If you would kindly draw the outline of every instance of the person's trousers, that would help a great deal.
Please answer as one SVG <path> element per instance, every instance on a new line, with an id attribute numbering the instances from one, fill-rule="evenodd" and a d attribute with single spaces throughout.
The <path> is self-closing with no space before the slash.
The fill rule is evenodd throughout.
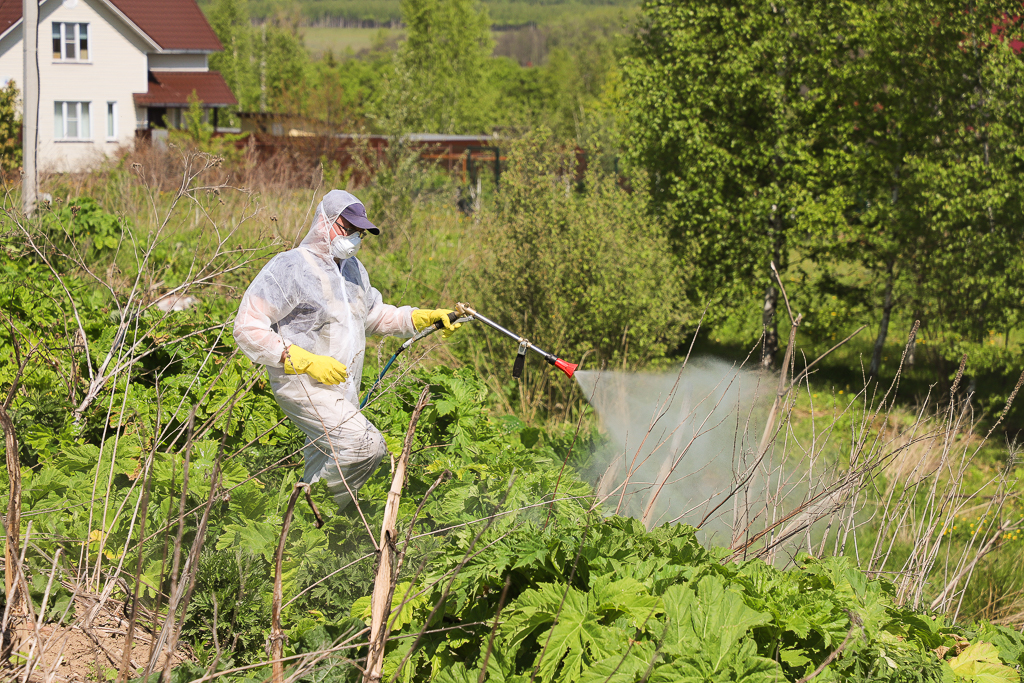
<path id="1" fill-rule="evenodd" d="M 303 450 L 305 462 L 303 481 L 311 484 L 324 479 L 339 508 L 343 509 L 354 499 L 359 489 L 375 471 L 387 451 L 385 440 L 377 428 L 365 418 L 358 408 L 339 392 L 299 377 L 274 385 L 274 393 L 283 411 L 307 437 L 306 444 Z"/>

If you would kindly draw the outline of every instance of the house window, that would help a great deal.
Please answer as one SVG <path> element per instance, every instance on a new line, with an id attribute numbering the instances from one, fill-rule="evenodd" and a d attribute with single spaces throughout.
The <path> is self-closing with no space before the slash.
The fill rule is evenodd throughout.
<path id="1" fill-rule="evenodd" d="M 89 61 L 88 31 L 88 23 L 53 22 L 52 27 L 52 37 L 53 59 L 63 61 Z"/>
<path id="2" fill-rule="evenodd" d="M 90 102 L 55 102 L 54 111 L 54 137 L 58 140 L 87 140 L 91 138 Z"/>
<path id="3" fill-rule="evenodd" d="M 106 137 L 109 139 L 117 139 L 117 102 L 107 102 L 107 116 Z"/>

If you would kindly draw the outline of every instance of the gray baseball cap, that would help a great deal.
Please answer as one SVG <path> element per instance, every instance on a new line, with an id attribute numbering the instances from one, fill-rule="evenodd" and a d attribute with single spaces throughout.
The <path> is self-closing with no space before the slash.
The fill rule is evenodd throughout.
<path id="1" fill-rule="evenodd" d="M 325 195 L 322 201 L 325 214 L 335 220 L 339 214 L 356 227 L 365 230 L 375 235 L 380 235 L 380 229 L 368 220 L 364 205 L 352 194 L 342 190 L 332 190 Z"/>

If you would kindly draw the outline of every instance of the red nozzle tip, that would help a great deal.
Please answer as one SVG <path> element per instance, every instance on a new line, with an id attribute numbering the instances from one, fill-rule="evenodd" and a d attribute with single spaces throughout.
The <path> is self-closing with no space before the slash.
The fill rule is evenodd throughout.
<path id="1" fill-rule="evenodd" d="M 560 358 L 555 360 L 554 365 L 561 370 L 570 378 L 572 378 L 574 373 L 578 367 L 578 364 L 572 364 Z"/>

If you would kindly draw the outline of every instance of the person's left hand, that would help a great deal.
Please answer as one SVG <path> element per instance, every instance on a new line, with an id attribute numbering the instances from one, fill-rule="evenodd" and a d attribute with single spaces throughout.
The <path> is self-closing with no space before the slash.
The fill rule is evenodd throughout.
<path id="1" fill-rule="evenodd" d="M 455 311 L 448 309 L 414 309 L 412 312 L 412 320 L 415 330 L 419 332 L 436 323 L 439 321 L 443 322 L 444 328 L 442 331 L 442 337 L 446 339 L 457 329 L 461 327 L 461 323 L 453 323 L 452 321 L 456 316 L 452 315 Z"/>

